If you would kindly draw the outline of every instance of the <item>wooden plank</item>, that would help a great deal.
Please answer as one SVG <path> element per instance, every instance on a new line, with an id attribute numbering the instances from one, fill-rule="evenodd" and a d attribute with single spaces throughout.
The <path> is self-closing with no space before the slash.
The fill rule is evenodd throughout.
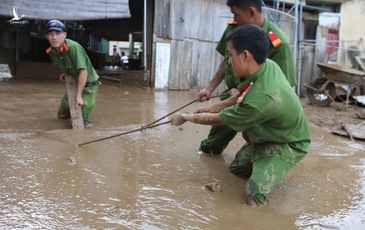
<path id="1" fill-rule="evenodd" d="M 185 12 L 186 8 L 190 7 L 190 5 L 185 5 L 184 1 L 178 0 L 171 0 L 171 9 L 170 7 L 171 13 L 171 19 L 170 17 L 171 23 L 171 38 L 174 39 L 179 40 L 183 40 L 185 36 L 185 29 L 184 31 L 186 17 Z"/>
<path id="2" fill-rule="evenodd" d="M 171 45 L 171 51 L 176 55 L 170 55 L 170 65 L 168 85 L 168 89 L 179 90 L 186 90 L 190 89 L 190 82 L 192 66 L 192 41 L 186 41 L 172 40 Z"/>
<path id="3" fill-rule="evenodd" d="M 180 78 L 179 85 L 179 89 L 182 90 L 189 90 L 190 88 L 190 84 L 192 65 L 192 44 L 194 44 L 190 41 L 183 41 L 182 44 L 181 49 L 179 52 L 180 65 L 179 74 L 179 80 Z"/>
<path id="4" fill-rule="evenodd" d="M 200 40 L 208 41 L 212 41 L 214 32 L 215 31 L 217 26 L 219 27 L 219 25 L 215 25 L 214 22 L 216 15 L 214 15 L 214 8 L 213 0 L 205 0 L 201 2 L 201 3 L 199 15 L 201 15 L 201 19 L 198 21 L 196 23 L 200 29 L 196 32 L 197 35 Z"/>
<path id="5" fill-rule="evenodd" d="M 181 40 L 187 38 L 196 39 L 206 41 L 211 41 L 214 37 L 217 25 L 215 22 L 216 21 L 215 17 L 216 17 L 214 8 L 215 6 L 214 0 L 186 0 L 184 1 L 172 0 L 171 11 L 171 20 L 172 38 Z M 223 23 L 221 27 L 226 27 Z M 222 5 L 226 8 L 228 7 Z"/>
<path id="6" fill-rule="evenodd" d="M 177 90 L 179 89 L 179 74 L 180 64 L 180 60 L 177 55 L 180 49 L 181 45 L 181 41 L 173 40 L 171 41 L 170 50 L 170 63 L 169 74 L 168 85 L 168 89 L 172 89 Z"/>
<path id="7" fill-rule="evenodd" d="M 171 16 L 170 12 L 171 10 L 170 6 L 171 4 L 170 0 L 164 0 L 164 4 L 163 19 L 164 17 L 163 26 L 164 31 L 163 36 L 163 38 L 170 38 L 172 37 L 171 26 Z"/>
<path id="8" fill-rule="evenodd" d="M 162 34 L 170 28 L 171 36 L 170 66 L 169 73 L 168 88 L 176 90 L 186 90 L 192 88 L 202 88 L 206 86 L 218 67 L 222 59 L 220 55 L 216 52 L 217 41 L 219 41 L 227 25 L 228 19 L 232 17 L 225 0 L 155 0 L 155 20 L 157 20 L 155 26 L 155 33 L 157 38 L 161 38 Z M 164 28 L 160 25 L 163 17 L 162 12 L 166 11 L 165 7 L 170 9 L 169 28 Z"/>
<path id="9" fill-rule="evenodd" d="M 154 27 L 154 34 L 159 38 L 171 38 L 170 14 L 170 0 L 155 0 L 155 6 Z"/>
<path id="10" fill-rule="evenodd" d="M 76 100 L 77 88 L 77 84 L 76 80 L 73 76 L 67 75 L 65 77 L 65 81 L 68 98 L 69 106 L 71 117 L 72 125 L 73 129 L 84 129 L 83 116 L 82 118 L 81 106 L 78 106 Z"/>
<path id="11" fill-rule="evenodd" d="M 213 24 L 212 31 L 213 29 L 213 41 L 217 42 L 220 40 L 223 33 L 227 25 L 228 19 L 233 18 L 233 14 L 231 13 L 229 9 L 226 5 L 226 1 L 223 1 L 215 0 L 213 6 L 214 11 Z"/>
<path id="12" fill-rule="evenodd" d="M 190 84 L 190 88 L 196 88 L 200 89 L 205 87 L 209 82 L 214 73 L 213 72 L 211 66 L 215 65 L 214 57 L 213 56 L 215 45 L 214 43 L 202 41 L 195 41 L 193 45 L 192 69 Z"/>
<path id="13" fill-rule="evenodd" d="M 183 31 L 184 37 L 189 38 L 196 39 L 200 39 L 199 35 L 201 30 L 203 29 L 200 25 L 201 18 L 204 18 L 205 14 L 201 14 L 201 8 L 202 2 L 208 1 L 206 0 L 185 0 L 185 6 L 187 10 L 185 10 L 184 23 Z"/>

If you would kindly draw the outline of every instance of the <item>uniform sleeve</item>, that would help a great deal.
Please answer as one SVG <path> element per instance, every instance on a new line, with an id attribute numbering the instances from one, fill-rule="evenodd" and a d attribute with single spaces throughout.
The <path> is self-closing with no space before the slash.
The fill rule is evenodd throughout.
<path id="1" fill-rule="evenodd" d="M 219 117 L 224 121 L 224 123 L 237 132 L 241 132 L 248 129 L 258 125 L 266 121 L 268 118 L 260 109 L 253 105 L 249 104 L 242 103 L 242 104 L 230 106 L 219 113 Z"/>
<path id="2" fill-rule="evenodd" d="M 291 48 L 289 44 L 284 44 L 278 48 L 274 49 L 272 55 L 270 55 L 270 59 L 277 63 L 283 72 L 288 81 L 291 86 L 293 86 L 297 85 L 297 81 L 294 64 L 294 60 Z"/>
<path id="3" fill-rule="evenodd" d="M 74 62 L 74 66 L 75 66 L 77 70 L 84 69 L 88 68 L 87 67 L 86 62 L 86 54 L 84 49 L 79 45 L 74 45 L 76 46 L 72 46 L 70 49 L 72 60 Z"/>
<path id="4" fill-rule="evenodd" d="M 216 50 L 223 56 L 225 56 L 225 52 L 227 48 L 227 44 L 226 37 L 229 32 L 230 31 L 229 26 L 227 26 L 216 48 Z"/>

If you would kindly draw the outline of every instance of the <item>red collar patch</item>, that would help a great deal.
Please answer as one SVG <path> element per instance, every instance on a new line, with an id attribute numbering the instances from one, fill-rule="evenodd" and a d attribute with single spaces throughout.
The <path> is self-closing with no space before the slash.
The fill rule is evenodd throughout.
<path id="1" fill-rule="evenodd" d="M 58 52 L 62 54 L 68 51 L 69 49 L 68 45 L 64 43 L 59 47 L 58 48 Z M 49 54 L 51 53 L 52 49 L 51 45 L 50 48 L 49 46 L 46 50 L 46 54 L 50 55 Z"/>
<path id="2" fill-rule="evenodd" d="M 47 55 L 49 55 L 52 49 L 51 45 L 50 47 L 47 48 L 45 52 L 46 52 Z"/>
<path id="3" fill-rule="evenodd" d="M 58 49 L 59 53 L 62 53 L 60 54 L 67 52 L 69 50 L 69 46 L 68 48 L 67 44 L 63 43 Z"/>
<path id="4" fill-rule="evenodd" d="M 252 82 L 248 84 L 243 85 L 245 86 L 241 88 L 240 91 L 241 95 L 237 100 L 236 104 L 240 104 L 243 100 L 247 94 L 249 90 L 252 86 L 255 83 L 253 82 Z"/>

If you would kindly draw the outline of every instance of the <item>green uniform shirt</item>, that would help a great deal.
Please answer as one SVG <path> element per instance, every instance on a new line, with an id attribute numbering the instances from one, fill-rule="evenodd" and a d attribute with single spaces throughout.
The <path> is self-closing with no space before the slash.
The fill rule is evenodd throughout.
<path id="1" fill-rule="evenodd" d="M 270 41 L 270 46 L 268 56 L 268 58 L 272 60 L 277 63 L 283 72 L 286 78 L 291 86 L 295 86 L 297 83 L 297 79 L 295 71 L 293 53 L 292 54 L 292 49 L 288 40 L 286 36 L 283 31 L 271 22 L 269 20 L 265 20 L 265 21 L 262 28 L 267 34 L 271 31 L 275 33 L 281 41 L 282 45 L 277 48 L 275 48 Z"/>
<path id="2" fill-rule="evenodd" d="M 219 117 L 224 121 L 224 123 L 237 132 L 242 132 L 244 139 L 258 149 L 253 153 L 258 155 L 253 158 L 255 159 L 274 154 L 275 151 L 281 151 L 283 147 L 275 149 L 277 144 L 289 144 L 289 149 L 283 153 L 282 158 L 290 162 L 297 162 L 296 156 L 292 156 L 296 151 L 306 155 L 308 145 L 310 141 L 309 129 L 307 123 L 306 118 L 299 99 L 291 87 L 277 64 L 268 58 L 261 66 L 257 72 L 244 81 L 244 83 L 254 82 L 241 103 L 226 108 L 219 113 Z M 272 144 L 270 148 L 266 149 L 267 144 Z"/>
<path id="3" fill-rule="evenodd" d="M 87 82 L 93 82 L 99 79 L 99 77 L 96 72 L 92 65 L 90 60 L 86 52 L 82 46 L 78 43 L 69 39 L 65 39 L 65 43 L 68 47 L 69 50 L 63 52 L 59 52 L 56 48 L 52 48 L 49 54 L 54 65 L 59 68 L 63 70 L 66 74 L 74 76 L 74 77 L 78 77 L 80 69 L 87 69 Z"/>
<path id="4" fill-rule="evenodd" d="M 230 31 L 231 31 L 237 26 L 233 24 L 228 24 L 216 48 L 217 51 L 223 56 L 224 56 L 225 68 L 225 73 L 224 80 L 228 88 L 228 89 L 237 88 L 238 86 L 241 82 L 240 78 L 235 77 L 234 74 L 233 69 L 231 65 L 228 61 L 229 59 L 229 55 L 228 46 L 226 38 Z"/>
<path id="5" fill-rule="evenodd" d="M 262 29 L 267 33 L 271 31 L 275 33 L 281 41 L 282 45 L 276 48 L 270 43 L 268 58 L 276 62 L 280 67 L 288 81 L 291 86 L 297 85 L 297 80 L 294 65 L 294 61 L 290 44 L 284 33 L 278 27 L 268 20 L 265 19 Z M 230 31 L 237 27 L 237 25 L 228 24 L 228 25 L 221 38 L 218 44 L 216 49 L 221 55 L 225 57 L 226 71 L 224 80 L 229 89 L 233 88 L 237 88 L 240 83 L 240 79 L 235 77 L 231 65 L 228 63 L 229 55 L 226 37 Z"/>

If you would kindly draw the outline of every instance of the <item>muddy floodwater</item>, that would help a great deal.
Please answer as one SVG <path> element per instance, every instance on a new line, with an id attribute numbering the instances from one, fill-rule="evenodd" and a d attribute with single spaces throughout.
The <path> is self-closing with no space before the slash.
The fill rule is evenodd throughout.
<path id="1" fill-rule="evenodd" d="M 244 142 L 239 134 L 221 156 L 212 157 L 198 154 L 199 143 L 208 134 L 209 126 L 184 124 L 181 129 L 168 125 L 79 147 L 80 143 L 136 129 L 161 117 L 179 107 L 195 99 L 196 92 L 166 91 L 157 91 L 125 84 L 120 87 L 107 83 L 100 88 L 96 106 L 91 115 L 95 127 L 82 131 L 70 130 L 70 121 L 56 120 L 57 108 L 65 87 L 60 82 L 0 81 L 0 229 L 286 229 L 365 229 L 365 142 L 353 142 L 348 139 L 332 135 L 327 131 L 311 125 L 312 143 L 307 157 L 298 164 L 269 196 L 270 205 L 258 208 L 241 204 L 246 182 L 228 172 L 228 166 L 237 151 Z M 213 180 L 219 180 L 223 191 L 215 193 L 203 187 Z M 205 104 L 193 104 L 183 111 L 191 111 Z"/>

